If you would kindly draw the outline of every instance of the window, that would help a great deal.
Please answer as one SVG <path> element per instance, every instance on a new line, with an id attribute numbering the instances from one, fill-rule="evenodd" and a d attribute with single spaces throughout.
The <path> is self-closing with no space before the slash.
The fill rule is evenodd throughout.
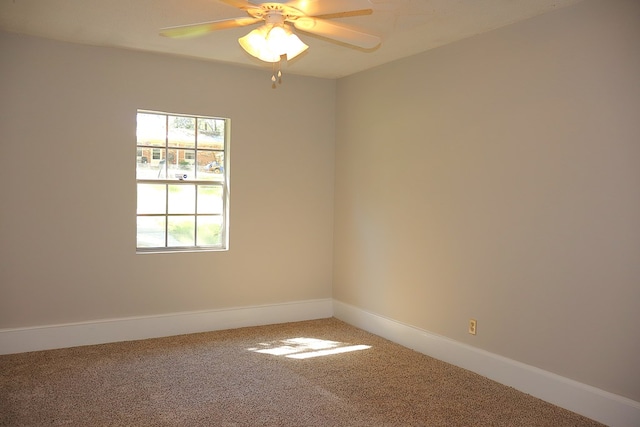
<path id="1" fill-rule="evenodd" d="M 137 184 L 137 252 L 217 250 L 228 249 L 228 155 L 229 119 L 181 115 L 139 110 L 137 114 L 136 178 Z"/>

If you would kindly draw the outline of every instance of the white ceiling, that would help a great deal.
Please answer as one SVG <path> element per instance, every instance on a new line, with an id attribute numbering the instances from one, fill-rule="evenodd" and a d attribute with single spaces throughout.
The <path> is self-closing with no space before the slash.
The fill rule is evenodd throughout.
<path id="1" fill-rule="evenodd" d="M 158 35 L 159 28 L 247 16 L 245 12 L 218 0 L 0 0 L 0 29 L 7 31 L 90 45 L 109 46 L 181 55 L 222 62 L 271 69 L 271 65 L 255 59 L 244 52 L 236 40 L 257 26 L 221 30 L 198 38 L 188 39 L 170 39 Z M 583 0 L 342 0 L 301 0 L 312 3 L 321 8 L 328 4 L 344 6 L 345 10 L 372 8 L 374 14 L 332 20 L 382 37 L 382 44 L 374 51 L 363 51 L 303 33 L 297 33 L 310 48 L 303 54 L 288 63 L 283 69 L 288 73 L 326 78 L 338 78 L 449 43 L 576 3 Z"/>

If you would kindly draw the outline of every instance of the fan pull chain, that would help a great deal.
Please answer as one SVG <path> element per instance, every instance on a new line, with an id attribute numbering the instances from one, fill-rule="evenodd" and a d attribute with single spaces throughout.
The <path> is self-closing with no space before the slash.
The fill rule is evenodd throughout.
<path id="1" fill-rule="evenodd" d="M 278 68 L 276 73 L 276 62 L 272 63 L 272 75 L 271 79 L 272 83 L 272 89 L 274 89 L 278 86 L 276 86 L 276 82 L 279 84 L 283 83 L 282 82 L 282 73 L 280 68 L 281 64 L 281 61 L 278 61 Z"/>

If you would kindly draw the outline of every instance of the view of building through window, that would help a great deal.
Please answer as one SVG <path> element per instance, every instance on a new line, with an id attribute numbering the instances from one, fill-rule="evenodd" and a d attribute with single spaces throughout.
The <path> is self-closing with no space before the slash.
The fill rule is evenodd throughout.
<path id="1" fill-rule="evenodd" d="M 137 182 L 137 247 L 139 251 L 226 249 L 228 245 L 227 215 L 228 211 L 228 161 L 227 156 L 229 119 L 192 116 L 145 111 L 137 111 L 137 124 L 136 178 Z"/>

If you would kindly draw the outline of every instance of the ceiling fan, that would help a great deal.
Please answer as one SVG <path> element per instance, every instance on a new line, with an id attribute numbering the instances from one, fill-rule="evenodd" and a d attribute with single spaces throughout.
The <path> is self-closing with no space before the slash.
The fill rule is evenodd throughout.
<path id="1" fill-rule="evenodd" d="M 275 0 L 264 2 L 253 0 L 219 0 L 246 12 L 249 16 L 160 29 L 160 35 L 173 38 L 186 38 L 199 36 L 215 31 L 252 25 L 265 21 L 263 25 L 240 38 L 239 42 L 243 49 L 253 56 L 265 62 L 279 63 L 282 58 L 289 60 L 309 48 L 291 30 L 291 26 L 298 30 L 362 49 L 373 49 L 381 43 L 381 38 L 344 25 L 328 21 L 330 19 L 372 14 L 372 9 L 345 10 L 349 2 L 344 0 L 289 0 L 279 1 Z"/>

